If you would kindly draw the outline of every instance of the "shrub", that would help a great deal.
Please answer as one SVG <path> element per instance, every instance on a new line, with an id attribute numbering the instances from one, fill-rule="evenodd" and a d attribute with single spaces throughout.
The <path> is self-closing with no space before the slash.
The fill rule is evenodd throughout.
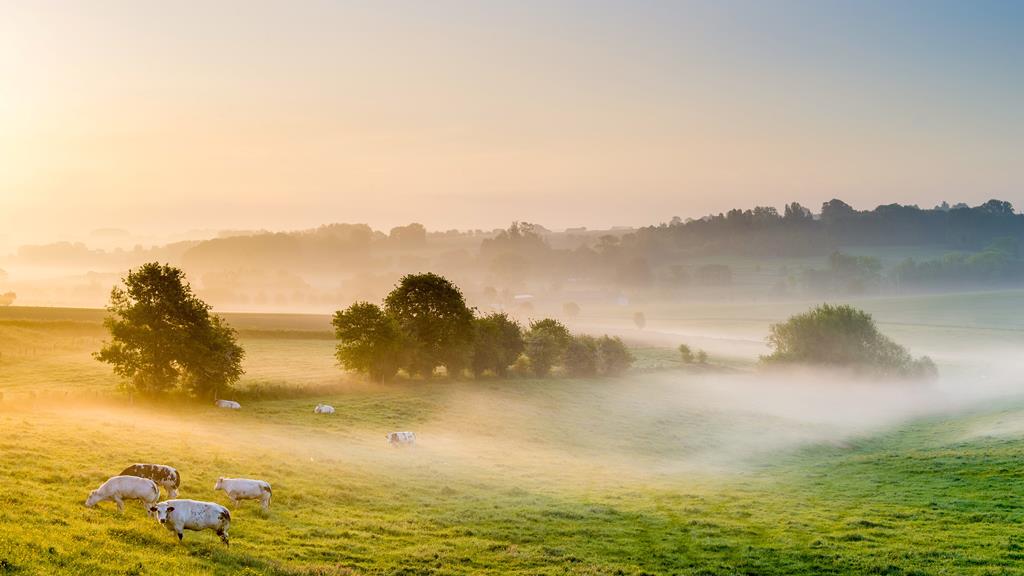
<path id="1" fill-rule="evenodd" d="M 474 327 L 475 331 L 471 361 L 473 373 L 478 377 L 488 369 L 498 376 L 503 377 L 507 374 L 508 368 L 519 356 L 524 351 L 524 344 L 521 326 L 516 321 L 511 319 L 504 313 L 494 313 L 487 316 L 474 319 Z"/>
<path id="2" fill-rule="evenodd" d="M 549 373 L 552 367 L 560 362 L 572 338 L 567 328 L 556 320 L 550 318 L 532 322 L 525 338 L 525 348 L 534 372 L 538 377 L 544 377 Z"/>
<path id="3" fill-rule="evenodd" d="M 599 356 L 598 342 L 596 338 L 586 335 L 574 335 L 570 341 L 565 351 L 563 364 L 567 374 L 574 377 L 589 377 L 598 375 Z"/>
<path id="4" fill-rule="evenodd" d="M 631 367 L 635 359 L 619 337 L 612 337 L 605 335 L 599 339 L 597 343 L 598 349 L 599 371 L 603 374 L 612 376 L 621 374 Z"/>

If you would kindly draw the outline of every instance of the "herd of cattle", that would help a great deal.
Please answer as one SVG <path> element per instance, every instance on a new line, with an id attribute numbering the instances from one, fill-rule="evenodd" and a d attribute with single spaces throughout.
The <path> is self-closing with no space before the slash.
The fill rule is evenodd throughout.
<path id="1" fill-rule="evenodd" d="M 88 496 L 85 505 L 91 508 L 104 501 L 114 501 L 120 511 L 124 511 L 124 500 L 140 500 L 149 515 L 174 532 L 181 542 L 184 530 L 199 531 L 209 529 L 214 531 L 226 545 L 230 543 L 228 532 L 231 522 L 231 515 L 227 508 L 214 502 L 177 498 L 181 475 L 175 468 L 160 464 L 133 464 L 116 476 L 110 478 Z M 272 491 L 270 484 L 261 480 L 222 477 L 216 482 L 214 490 L 224 490 L 233 506 L 241 499 L 259 499 L 265 510 L 269 508 Z M 159 503 L 161 487 L 167 490 L 168 499 Z"/>
<path id="2" fill-rule="evenodd" d="M 84 506 L 91 508 L 104 501 L 114 501 L 119 510 L 123 512 L 125 500 L 139 500 L 147 511 L 148 515 L 176 533 L 179 541 L 183 540 L 183 530 L 213 530 L 226 545 L 230 544 L 228 532 L 231 522 L 230 512 L 225 506 L 212 502 L 177 498 L 181 480 L 179 472 L 173 467 L 160 464 L 133 464 L 119 474 L 108 479 L 98 488 L 89 494 Z M 215 484 L 214 491 L 224 491 L 233 506 L 237 506 L 239 500 L 259 500 L 264 510 L 269 510 L 272 493 L 271 484 L 262 480 L 220 477 Z M 411 446 L 415 445 L 415 433 L 406 431 L 386 433 L 387 444 L 392 447 Z M 238 402 L 227 400 L 216 400 L 216 406 L 236 410 L 242 408 Z M 318 404 L 313 411 L 318 414 L 335 414 L 334 407 L 324 404 Z M 159 503 L 162 488 L 166 489 L 168 499 Z"/>

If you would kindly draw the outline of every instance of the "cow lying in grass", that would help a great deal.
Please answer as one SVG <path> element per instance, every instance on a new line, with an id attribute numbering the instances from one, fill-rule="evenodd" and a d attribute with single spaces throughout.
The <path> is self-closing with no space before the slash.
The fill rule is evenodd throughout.
<path id="1" fill-rule="evenodd" d="M 260 500 L 263 509 L 268 511 L 272 495 L 271 485 L 265 481 L 239 478 L 221 478 L 215 483 L 214 490 L 223 490 L 230 499 L 232 507 L 237 506 L 239 500 L 249 499 Z"/>
<path id="2" fill-rule="evenodd" d="M 168 529 L 176 533 L 180 543 L 183 538 L 183 530 L 199 531 L 208 529 L 215 531 L 225 545 L 229 545 L 229 537 L 228 532 L 231 520 L 230 513 L 227 508 L 217 503 L 198 501 L 186 499 L 172 499 L 154 505 L 150 509 L 156 519 Z"/>
<path id="3" fill-rule="evenodd" d="M 314 410 L 314 413 L 319 414 L 334 414 L 335 410 L 333 406 L 328 405 L 324 404 L 317 404 Z"/>
<path id="4" fill-rule="evenodd" d="M 180 476 L 178 472 L 175 468 L 169 466 L 157 464 L 142 464 L 138 463 L 130 466 L 123 470 L 120 474 L 124 476 L 135 476 L 152 480 L 158 485 L 166 489 L 168 493 L 168 498 L 172 499 L 177 497 L 180 484 Z"/>
<path id="5" fill-rule="evenodd" d="M 416 441 L 415 433 L 407 431 L 403 431 L 401 432 L 391 432 L 386 435 L 387 444 L 392 447 L 414 446 Z"/>
<path id="6" fill-rule="evenodd" d="M 160 498 L 160 490 L 156 483 L 149 479 L 128 475 L 120 475 L 109 478 L 98 488 L 90 493 L 84 505 L 91 508 L 104 501 L 114 501 L 122 513 L 124 509 L 124 500 L 139 499 L 147 510 Z"/>
<path id="7" fill-rule="evenodd" d="M 229 400 L 224 400 L 216 400 L 215 405 L 220 408 L 236 410 L 240 409 L 241 407 L 239 403 L 235 401 Z"/>

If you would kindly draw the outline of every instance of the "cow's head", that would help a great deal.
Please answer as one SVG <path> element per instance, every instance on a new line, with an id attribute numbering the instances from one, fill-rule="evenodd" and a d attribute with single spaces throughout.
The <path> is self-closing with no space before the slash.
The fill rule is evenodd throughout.
<path id="1" fill-rule="evenodd" d="M 85 502 L 85 507 L 91 508 L 95 506 L 100 500 L 100 495 L 98 494 L 98 490 L 94 490 L 90 492 L 90 493 Z"/>
<path id="2" fill-rule="evenodd" d="M 149 511 L 153 516 L 156 519 L 162 524 L 166 523 L 169 515 L 175 508 L 167 502 L 162 502 L 150 507 Z"/>
<path id="3" fill-rule="evenodd" d="M 214 488 L 215 492 L 217 490 L 222 490 L 223 488 L 223 483 L 224 479 L 225 478 L 221 477 L 216 481 Z"/>

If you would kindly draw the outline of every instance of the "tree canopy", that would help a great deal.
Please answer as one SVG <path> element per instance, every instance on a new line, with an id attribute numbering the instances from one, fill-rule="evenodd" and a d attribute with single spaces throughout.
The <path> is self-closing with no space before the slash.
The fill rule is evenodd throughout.
<path id="1" fill-rule="evenodd" d="M 129 272 L 123 281 L 124 286 L 115 286 L 111 293 L 105 325 L 111 337 L 94 356 L 99 361 L 109 363 L 130 389 L 147 394 L 162 394 L 178 388 L 191 396 L 214 398 L 235 383 L 243 373 L 241 364 L 245 351 L 238 345 L 235 331 L 219 317 L 210 313 L 210 307 L 194 295 L 181 269 L 157 263 L 147 263 L 138 269 Z"/>
<path id="2" fill-rule="evenodd" d="M 409 337 L 408 359 L 405 367 L 410 373 L 430 375 L 436 366 L 445 366 L 450 376 L 458 376 L 467 365 L 473 339 L 473 314 L 466 304 L 461 290 L 444 277 L 433 273 L 407 274 L 384 300 L 386 313 L 397 322 L 402 331 Z"/>

